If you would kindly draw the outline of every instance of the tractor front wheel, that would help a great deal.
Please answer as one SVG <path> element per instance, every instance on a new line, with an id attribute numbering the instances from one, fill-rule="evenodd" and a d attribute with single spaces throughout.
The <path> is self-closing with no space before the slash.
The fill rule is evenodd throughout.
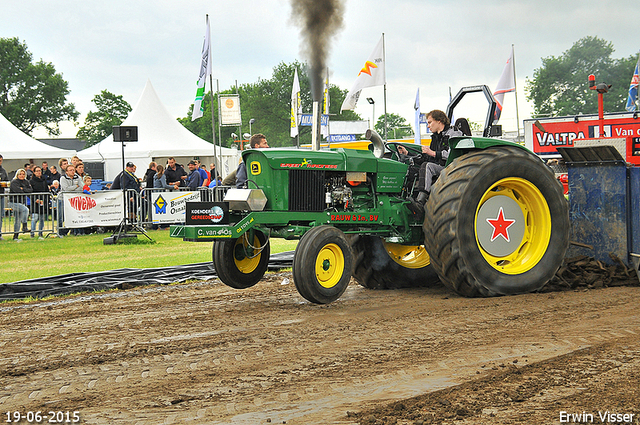
<path id="1" fill-rule="evenodd" d="M 311 229 L 303 235 L 294 253 L 293 266 L 293 277 L 295 285 L 300 295 L 309 301 L 318 304 L 328 304 L 338 299 L 345 291 L 351 278 L 352 260 L 352 254 L 345 236 L 339 229 L 331 226 L 319 226 Z"/>
<path id="2" fill-rule="evenodd" d="M 237 289 L 244 289 L 255 285 L 264 275 L 267 269 L 270 255 L 270 246 L 264 234 L 260 232 L 255 232 L 251 242 L 248 232 L 236 239 L 217 240 L 213 244 L 212 256 L 213 264 L 218 276 L 222 282 L 231 287 Z"/>

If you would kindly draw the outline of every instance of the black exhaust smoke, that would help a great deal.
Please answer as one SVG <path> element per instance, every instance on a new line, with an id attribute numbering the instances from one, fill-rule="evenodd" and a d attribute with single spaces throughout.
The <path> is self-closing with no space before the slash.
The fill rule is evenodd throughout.
<path id="1" fill-rule="evenodd" d="M 302 53 L 307 59 L 309 66 L 309 75 L 313 100 L 322 102 L 324 87 L 323 85 L 331 39 L 336 35 L 343 25 L 344 0 L 291 0 L 293 21 L 301 28 L 301 34 L 303 38 Z"/>

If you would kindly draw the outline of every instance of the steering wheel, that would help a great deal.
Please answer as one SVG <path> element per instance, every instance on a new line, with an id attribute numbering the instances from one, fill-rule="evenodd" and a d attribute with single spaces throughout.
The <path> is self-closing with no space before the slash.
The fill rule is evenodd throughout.
<path id="1" fill-rule="evenodd" d="M 408 155 L 411 157 L 419 155 L 422 153 L 422 149 L 421 145 L 417 145 L 412 143 L 410 143 L 388 142 L 386 145 L 395 155 L 399 157 L 398 151 L 398 147 L 401 146 L 405 148 L 408 152 Z"/>

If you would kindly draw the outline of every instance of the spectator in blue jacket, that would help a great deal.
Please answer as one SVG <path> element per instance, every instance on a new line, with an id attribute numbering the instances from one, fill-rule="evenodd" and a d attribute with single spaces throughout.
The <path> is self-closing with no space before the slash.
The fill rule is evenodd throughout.
<path id="1" fill-rule="evenodd" d="M 201 179 L 198 167 L 195 161 L 193 159 L 188 163 L 189 173 L 185 182 L 187 187 L 191 190 L 196 190 L 200 185 Z"/>

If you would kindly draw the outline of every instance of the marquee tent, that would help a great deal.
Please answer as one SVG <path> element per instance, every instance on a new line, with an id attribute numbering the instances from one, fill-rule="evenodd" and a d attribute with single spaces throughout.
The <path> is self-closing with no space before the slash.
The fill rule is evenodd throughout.
<path id="1" fill-rule="evenodd" d="M 136 175 L 141 178 L 151 161 L 164 165 L 169 157 L 174 157 L 178 163 L 183 164 L 185 168 L 189 160 L 197 158 L 208 167 L 214 158 L 214 145 L 193 134 L 178 122 L 168 111 L 160 101 L 150 81 L 148 81 L 138 102 L 121 126 L 138 126 L 138 141 L 125 143 L 124 152 L 125 162 L 133 162 L 137 167 Z M 113 141 L 112 134 L 97 144 L 77 153 L 84 162 L 96 162 L 104 164 L 104 180 L 112 180 L 122 169 L 122 143 Z M 217 146 L 216 151 L 222 157 L 219 172 L 223 177 L 231 171 L 236 169 L 240 158 L 238 150 Z"/>
<path id="2" fill-rule="evenodd" d="M 16 127 L 0 113 L 0 153 L 3 157 L 3 167 L 11 175 L 16 170 L 22 167 L 33 158 L 35 164 L 41 165 L 43 161 L 47 161 L 51 165 L 57 165 L 60 158 L 65 158 L 70 159 L 76 152 L 72 150 L 65 150 L 53 147 L 43 143 L 27 135 Z"/>

